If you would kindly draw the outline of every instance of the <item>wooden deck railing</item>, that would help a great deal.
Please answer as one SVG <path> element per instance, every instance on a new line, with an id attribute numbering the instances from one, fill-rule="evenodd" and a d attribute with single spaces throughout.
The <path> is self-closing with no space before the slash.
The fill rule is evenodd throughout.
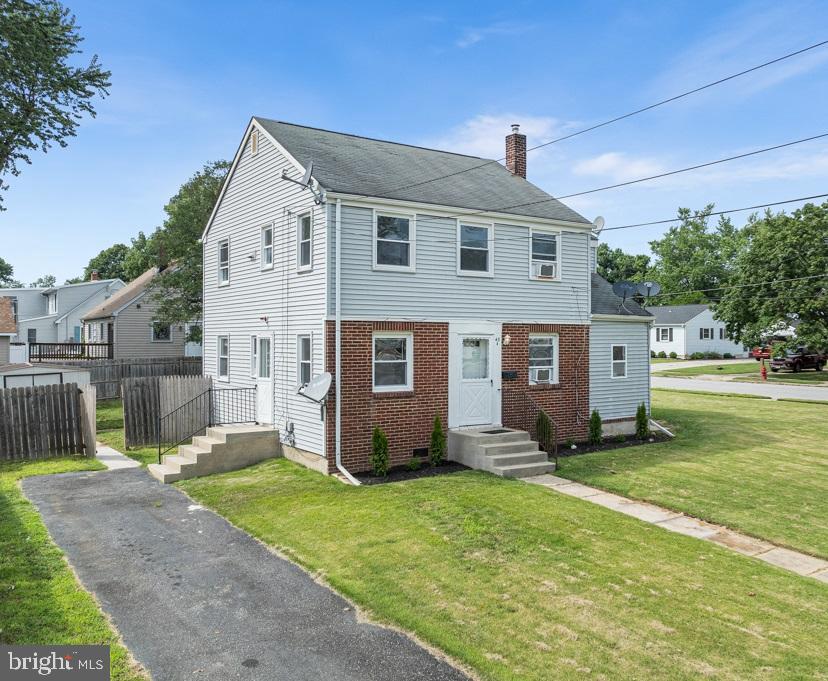
<path id="1" fill-rule="evenodd" d="M 35 361 L 66 360 L 88 360 L 113 359 L 113 344 L 106 343 L 65 342 L 67 343 L 29 343 L 29 359 Z"/>

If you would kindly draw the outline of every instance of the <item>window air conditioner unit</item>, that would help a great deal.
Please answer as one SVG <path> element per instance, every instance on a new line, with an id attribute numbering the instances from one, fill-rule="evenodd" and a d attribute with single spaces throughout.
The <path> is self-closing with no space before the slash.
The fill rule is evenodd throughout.
<path id="1" fill-rule="evenodd" d="M 552 382 L 552 370 L 548 368 L 544 369 L 531 369 L 531 376 L 532 382 L 537 384 L 550 383 Z"/>
<path id="2" fill-rule="evenodd" d="M 532 267 L 533 277 L 540 279 L 557 279 L 557 263 L 549 263 L 533 262 Z"/>

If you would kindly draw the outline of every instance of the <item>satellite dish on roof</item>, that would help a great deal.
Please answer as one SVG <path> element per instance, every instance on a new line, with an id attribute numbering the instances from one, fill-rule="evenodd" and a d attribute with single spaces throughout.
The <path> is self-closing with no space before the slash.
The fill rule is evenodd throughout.
<path id="1" fill-rule="evenodd" d="M 650 281 L 646 281 L 639 284 L 637 289 L 638 294 L 647 298 L 654 296 L 659 294 L 661 290 L 661 286 L 656 282 Z"/>
<path id="2" fill-rule="evenodd" d="M 599 215 L 594 219 L 593 223 L 594 227 L 594 231 L 596 235 L 600 234 L 603 229 L 605 225 L 605 219 Z"/>
<path id="3" fill-rule="evenodd" d="M 308 165 L 308 166 L 301 180 L 301 184 L 305 186 L 309 186 L 311 179 L 313 171 L 313 160 Z"/>
<path id="4" fill-rule="evenodd" d="M 324 203 L 325 199 L 325 191 L 318 186 L 315 189 L 312 182 L 313 167 L 314 167 L 313 161 L 310 161 L 300 181 L 290 177 L 287 169 L 283 169 L 281 179 L 291 182 L 300 186 L 304 189 L 310 189 L 311 192 L 317 205 Z"/>
<path id="5" fill-rule="evenodd" d="M 315 377 L 305 385 L 298 389 L 298 394 L 302 395 L 307 398 L 315 402 L 320 403 L 325 401 L 332 382 L 332 376 L 328 371 Z"/>
<path id="6" fill-rule="evenodd" d="M 615 295 L 625 300 L 633 296 L 638 291 L 638 286 L 632 282 L 624 281 L 619 281 L 612 284 L 612 289 Z"/>

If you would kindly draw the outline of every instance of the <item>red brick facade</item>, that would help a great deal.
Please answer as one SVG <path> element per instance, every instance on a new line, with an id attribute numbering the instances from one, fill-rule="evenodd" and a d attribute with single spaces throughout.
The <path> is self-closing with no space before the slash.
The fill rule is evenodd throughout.
<path id="1" fill-rule="evenodd" d="M 373 426 L 379 425 L 388 436 L 391 465 L 404 464 L 410 460 L 415 449 L 428 448 L 434 415 L 439 413 L 445 428 L 448 422 L 448 406 L 449 324 L 437 322 L 392 322 L 342 321 L 342 462 L 352 472 L 368 471 Z M 502 371 L 517 371 L 516 380 L 503 380 L 502 413 L 504 425 L 521 428 L 529 428 L 522 422 L 527 393 L 549 413 L 557 426 L 559 439 L 583 439 L 586 435 L 589 398 L 589 327 L 576 325 L 533 325 L 503 324 L 502 337 L 510 336 L 510 345 L 502 347 Z M 412 392 L 374 393 L 372 387 L 373 332 L 390 330 L 414 333 L 414 378 Z M 559 337 L 559 384 L 552 386 L 528 386 L 528 333 L 557 333 Z M 335 472 L 335 399 L 331 397 L 328 404 L 327 451 L 329 472 Z M 327 370 L 335 374 L 335 328 L 333 322 L 326 323 Z"/>

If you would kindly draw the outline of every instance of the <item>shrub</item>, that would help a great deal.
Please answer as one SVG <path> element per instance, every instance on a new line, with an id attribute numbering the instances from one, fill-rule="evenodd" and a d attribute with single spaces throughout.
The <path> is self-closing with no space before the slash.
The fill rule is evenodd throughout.
<path id="1" fill-rule="evenodd" d="M 615 437 L 615 441 L 618 443 L 624 443 L 626 440 L 626 436 L 622 433 L 618 433 Z"/>
<path id="2" fill-rule="evenodd" d="M 407 470 L 414 471 L 418 470 L 421 466 L 422 462 L 420 458 L 416 457 L 412 457 L 407 464 Z"/>
<path id="3" fill-rule="evenodd" d="M 690 355 L 690 359 L 692 360 L 696 360 L 705 359 L 705 353 L 701 352 L 695 352 Z"/>
<path id="4" fill-rule="evenodd" d="M 677 359 L 677 353 L 674 351 L 673 351 L 669 353 L 669 357 L 672 359 Z"/>
<path id="5" fill-rule="evenodd" d="M 661 359 L 667 358 L 667 355 L 665 351 L 659 351 L 657 355 L 658 358 L 663 358 Z"/>
<path id="6" fill-rule="evenodd" d="M 554 425 L 545 411 L 539 410 L 536 420 L 536 435 L 539 443 L 542 448 L 548 455 L 553 453 L 555 449 L 554 445 L 556 440 Z"/>
<path id="7" fill-rule="evenodd" d="M 446 436 L 443 430 L 442 423 L 438 413 L 434 419 L 429 450 L 429 458 L 432 466 L 437 466 L 445 459 L 446 453 Z"/>
<path id="8" fill-rule="evenodd" d="M 638 407 L 636 413 L 636 437 L 640 440 L 644 440 L 648 438 L 650 434 L 649 421 L 645 403 L 642 402 Z"/>
<path id="9" fill-rule="evenodd" d="M 384 477 L 387 475 L 389 466 L 388 441 L 387 437 L 383 430 L 376 425 L 373 430 L 372 441 L 372 451 L 370 461 L 372 468 L 373 474 L 378 477 Z"/>
<path id="10" fill-rule="evenodd" d="M 568 438 L 565 442 L 565 447 L 568 449 L 575 449 L 577 446 L 572 438 Z"/>
<path id="11" fill-rule="evenodd" d="M 704 353 L 706 359 L 721 359 L 722 357 L 723 356 L 719 353 L 710 351 L 712 352 L 708 352 Z"/>
<path id="12" fill-rule="evenodd" d="M 732 353 L 726 352 L 722 355 L 723 360 L 724 359 L 733 359 L 734 357 Z"/>
<path id="13" fill-rule="evenodd" d="M 656 356 L 656 352 L 653 350 L 651 350 L 650 353 L 651 358 L 655 358 Z"/>
<path id="14" fill-rule="evenodd" d="M 593 410 L 590 417 L 589 422 L 588 443 L 593 446 L 601 444 L 602 440 L 602 420 L 598 411 L 597 410 Z"/>

